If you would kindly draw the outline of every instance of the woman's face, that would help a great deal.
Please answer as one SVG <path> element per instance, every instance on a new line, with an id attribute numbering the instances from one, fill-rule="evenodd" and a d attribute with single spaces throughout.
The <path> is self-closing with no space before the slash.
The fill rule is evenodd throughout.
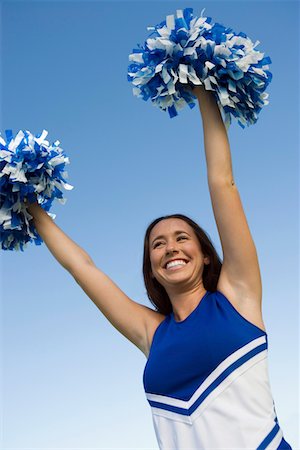
<path id="1" fill-rule="evenodd" d="M 204 257 L 198 240 L 192 227 L 182 219 L 174 218 L 165 219 L 156 224 L 151 231 L 149 239 L 150 259 L 153 276 L 165 288 L 167 292 L 178 286 L 192 287 L 198 285 L 202 278 L 203 268 L 205 263 L 209 263 L 209 257 Z"/>

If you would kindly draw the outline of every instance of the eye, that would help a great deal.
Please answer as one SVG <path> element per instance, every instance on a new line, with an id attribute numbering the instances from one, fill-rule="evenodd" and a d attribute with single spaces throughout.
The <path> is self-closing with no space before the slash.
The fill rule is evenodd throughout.
<path id="1" fill-rule="evenodd" d="M 182 235 L 183 236 L 179 236 L 178 239 L 178 240 L 181 239 L 187 239 L 187 237 Z"/>
<path id="2" fill-rule="evenodd" d="M 158 246 L 162 244 L 162 242 L 160 241 L 158 241 L 154 243 L 153 247 L 154 249 Z"/>

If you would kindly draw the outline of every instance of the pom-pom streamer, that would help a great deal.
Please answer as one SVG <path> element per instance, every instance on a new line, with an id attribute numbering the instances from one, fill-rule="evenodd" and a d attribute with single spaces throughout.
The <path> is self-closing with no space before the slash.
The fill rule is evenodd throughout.
<path id="1" fill-rule="evenodd" d="M 14 139 L 11 130 L 6 130 L 6 142 L 0 134 L 0 215 L 1 249 L 6 250 L 22 250 L 32 240 L 37 246 L 43 242 L 33 224 L 33 218 L 27 210 L 26 199 L 29 203 L 37 201 L 51 217 L 56 218 L 49 211 L 55 198 L 63 204 L 67 201 L 63 196 L 63 189 L 70 190 L 74 188 L 65 180 L 68 176 L 64 166 L 69 163 L 69 159 L 59 145 L 59 140 L 50 145 L 46 138 L 48 133 L 45 129 L 41 134 L 35 136 L 26 130 L 20 130 Z"/>
<path id="2" fill-rule="evenodd" d="M 133 94 L 146 101 L 150 98 L 154 105 L 167 112 L 171 118 L 178 115 L 178 111 L 187 105 L 191 108 L 195 106 L 197 98 L 187 86 L 204 85 L 205 89 L 213 92 L 227 127 L 231 124 L 231 116 L 236 118 L 240 126 L 253 124 L 257 121 L 258 115 L 263 106 L 269 103 L 267 99 L 269 95 L 265 91 L 272 78 L 272 73 L 268 70 L 271 59 L 256 49 L 260 41 L 253 43 L 245 33 L 241 32 L 237 34 L 231 29 L 218 23 L 213 23 L 211 17 L 203 17 L 204 8 L 200 17 L 193 17 L 193 8 L 186 8 L 166 17 L 166 21 L 147 29 L 153 31 L 143 45 L 138 44 L 138 48 L 129 55 L 128 79 L 133 85 Z"/>

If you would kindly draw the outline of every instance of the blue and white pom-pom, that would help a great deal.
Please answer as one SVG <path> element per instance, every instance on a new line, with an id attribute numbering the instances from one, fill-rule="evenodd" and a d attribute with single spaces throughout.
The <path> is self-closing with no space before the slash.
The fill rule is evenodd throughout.
<path id="1" fill-rule="evenodd" d="M 43 242 L 33 224 L 33 218 L 26 209 L 25 198 L 30 203 L 36 200 L 51 217 L 55 219 L 55 215 L 48 212 L 55 197 L 62 205 L 67 201 L 63 197 L 62 189 L 70 190 L 74 188 L 65 181 L 68 176 L 64 166 L 69 163 L 69 159 L 59 145 L 59 140 L 51 144 L 45 139 L 48 133 L 45 129 L 41 134 L 35 136 L 26 130 L 20 130 L 14 139 L 10 129 L 6 133 L 6 142 L 0 134 L 0 217 L 1 249 L 6 250 L 22 250 L 32 240 L 37 246 Z"/>
<path id="2" fill-rule="evenodd" d="M 193 87 L 203 84 L 205 89 L 213 91 L 220 110 L 223 114 L 226 128 L 231 124 L 231 116 L 235 117 L 242 128 L 257 121 L 258 115 L 263 106 L 269 103 L 267 99 L 269 95 L 265 90 L 272 79 L 272 74 L 268 70 L 271 59 L 255 49 L 260 42 L 253 43 L 245 33 L 236 34 L 233 30 L 218 23 L 213 23 L 211 17 L 203 17 L 204 7 L 199 18 L 193 16 L 193 8 L 187 8 L 183 10 L 177 10 L 176 16 L 172 15 L 167 16 L 166 20 L 155 26 L 146 28 L 153 31 L 143 45 L 138 44 L 138 48 L 129 55 L 128 80 L 134 85 L 133 94 L 146 101 L 150 98 L 153 104 L 163 110 L 167 110 L 171 118 L 177 115 L 179 110 L 188 104 L 190 108 L 194 107 L 197 99 L 186 85 Z"/>

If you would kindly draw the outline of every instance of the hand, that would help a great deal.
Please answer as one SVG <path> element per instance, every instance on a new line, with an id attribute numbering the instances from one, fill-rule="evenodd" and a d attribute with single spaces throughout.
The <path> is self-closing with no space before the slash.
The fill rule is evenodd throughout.
<path id="1" fill-rule="evenodd" d="M 193 86 L 189 84 L 187 84 L 186 86 L 185 84 L 185 89 L 191 93 L 194 93 L 192 94 L 196 95 L 196 91 L 197 93 L 199 87 L 201 88 L 202 86 Z"/>
<path id="2" fill-rule="evenodd" d="M 193 91 L 194 95 L 198 96 L 200 95 L 204 95 L 202 94 L 206 91 L 203 84 L 202 85 L 198 85 L 193 88 Z"/>
<path id="3" fill-rule="evenodd" d="M 188 84 L 186 87 L 186 90 L 198 98 L 198 100 L 204 96 L 209 96 L 208 90 L 207 92 L 202 83 L 202 85 L 192 86 Z"/>
<path id="4" fill-rule="evenodd" d="M 37 204 L 38 206 L 37 196 L 38 195 L 34 193 L 33 196 L 34 196 L 34 200 L 29 201 L 27 197 L 24 197 L 24 204 L 27 210 L 30 212 L 29 210 L 33 205 L 33 209 Z"/>

